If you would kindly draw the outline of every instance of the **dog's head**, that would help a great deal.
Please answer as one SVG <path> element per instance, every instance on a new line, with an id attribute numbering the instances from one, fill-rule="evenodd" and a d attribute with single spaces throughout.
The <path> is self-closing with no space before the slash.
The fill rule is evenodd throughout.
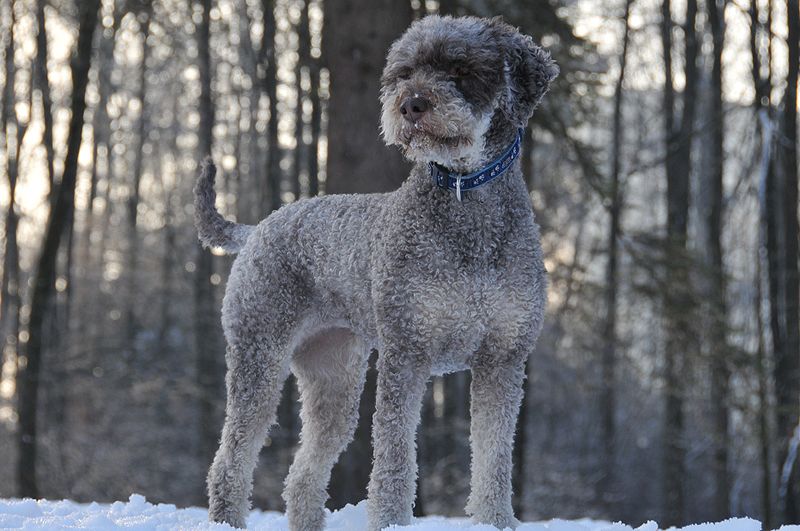
<path id="1" fill-rule="evenodd" d="M 399 146 L 410 160 L 422 162 L 433 161 L 452 168 L 471 168 L 484 161 L 485 135 L 493 124 L 516 129 L 525 126 L 559 70 L 549 54 L 534 43 L 532 39 L 499 19 L 460 18 L 429 16 L 414 23 L 391 47 L 383 74 L 381 94 L 382 110 L 381 127 L 386 144 Z"/>

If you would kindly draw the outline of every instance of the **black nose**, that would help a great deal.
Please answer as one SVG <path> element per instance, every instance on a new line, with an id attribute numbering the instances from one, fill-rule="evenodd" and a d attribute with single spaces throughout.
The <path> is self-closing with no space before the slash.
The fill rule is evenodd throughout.
<path id="1" fill-rule="evenodd" d="M 400 106 L 400 111 L 403 117 L 411 122 L 416 122 L 428 111 L 431 106 L 430 101 L 424 98 L 418 96 L 405 99 Z"/>

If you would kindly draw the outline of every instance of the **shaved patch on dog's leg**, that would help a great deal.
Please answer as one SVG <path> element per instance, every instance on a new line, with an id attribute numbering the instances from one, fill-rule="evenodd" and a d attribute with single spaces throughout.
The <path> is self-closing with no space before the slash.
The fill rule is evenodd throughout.
<path id="1" fill-rule="evenodd" d="M 301 444 L 287 477 L 283 498 L 286 502 L 290 531 L 323 531 L 325 522 L 324 504 L 327 499 L 327 488 L 333 465 L 352 439 L 357 425 L 359 401 L 363 387 L 368 357 L 365 344 L 347 329 L 334 328 L 323 331 L 299 347 L 293 363 L 293 371 L 297 375 L 302 404 L 301 417 L 302 421 Z"/>

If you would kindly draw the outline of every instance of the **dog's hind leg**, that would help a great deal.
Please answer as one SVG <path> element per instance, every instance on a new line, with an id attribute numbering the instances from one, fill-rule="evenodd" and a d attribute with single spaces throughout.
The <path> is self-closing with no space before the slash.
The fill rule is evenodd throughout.
<path id="1" fill-rule="evenodd" d="M 366 345 L 347 328 L 331 328 L 318 333 L 299 347 L 294 357 L 292 368 L 297 377 L 302 402 L 301 417 L 302 421 L 301 444 L 287 477 L 283 497 L 286 502 L 289 526 L 292 531 L 321 531 L 324 527 L 325 512 L 324 505 L 327 498 L 327 487 L 333 465 L 351 440 L 357 424 L 359 401 L 363 386 L 368 356 Z"/>
<path id="2" fill-rule="evenodd" d="M 249 509 L 249 500 L 252 489 L 253 472 L 269 428 L 276 421 L 276 412 L 283 385 L 288 373 L 288 356 L 281 352 L 264 352 L 264 345 L 271 344 L 263 337 L 254 337 L 248 340 L 239 340 L 228 346 L 227 399 L 226 418 L 221 437 L 221 442 L 208 475 L 209 515 L 213 521 L 226 523 L 238 528 L 244 528 Z"/>

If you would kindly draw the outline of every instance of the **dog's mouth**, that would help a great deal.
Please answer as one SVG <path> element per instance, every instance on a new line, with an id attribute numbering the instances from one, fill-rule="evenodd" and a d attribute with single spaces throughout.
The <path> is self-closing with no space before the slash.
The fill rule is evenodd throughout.
<path id="1" fill-rule="evenodd" d="M 399 139 L 405 149 L 412 149 L 416 147 L 429 147 L 433 145 L 450 148 L 457 148 L 470 145 L 472 144 L 472 138 L 465 135 L 457 135 L 449 136 L 438 134 L 418 124 L 405 126 L 400 132 Z"/>

